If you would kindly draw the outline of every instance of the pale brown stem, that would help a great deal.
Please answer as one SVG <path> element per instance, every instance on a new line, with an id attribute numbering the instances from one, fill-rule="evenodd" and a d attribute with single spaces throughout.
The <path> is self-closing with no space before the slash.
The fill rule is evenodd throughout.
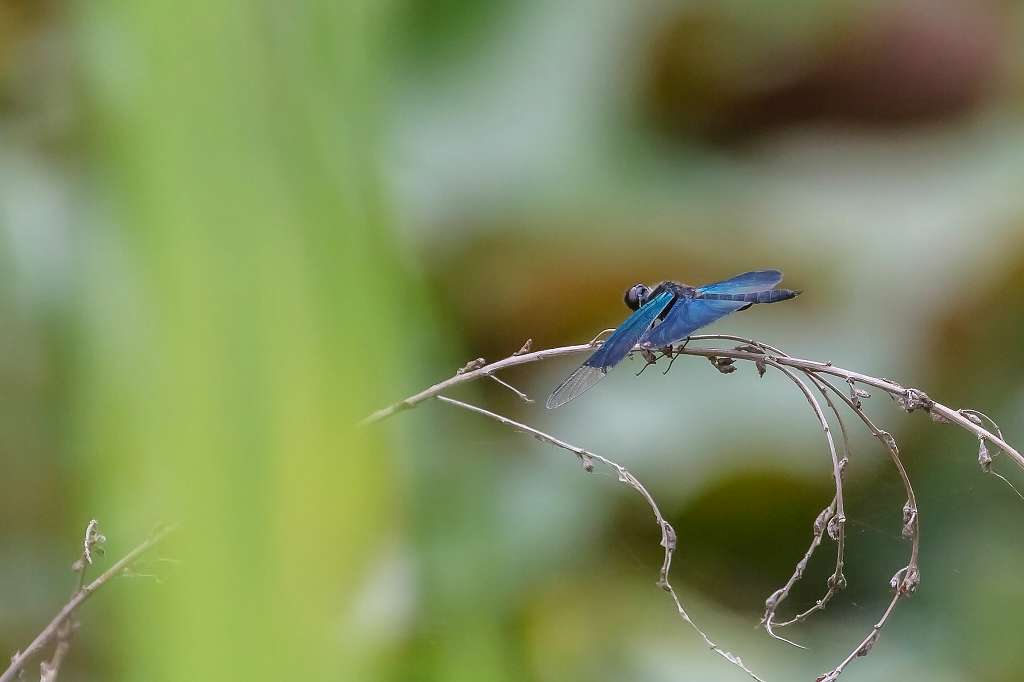
<path id="1" fill-rule="evenodd" d="M 959 411 L 932 400 L 923 392 L 916 389 L 904 387 L 891 381 L 834 366 L 831 362 L 822 362 L 787 356 L 772 357 L 780 365 L 800 370 L 830 375 L 876 388 L 907 402 L 910 407 L 923 409 L 972 433 L 975 437 L 982 438 L 997 446 L 1024 471 L 1024 456 L 999 436 L 969 419 Z M 509 357 L 451 377 L 407 398 L 374 412 L 361 420 L 360 425 L 369 425 L 411 408 L 457 385 L 488 376 L 507 368 L 554 358 L 576 355 L 593 350 L 600 346 L 600 342 L 596 340 L 590 343 L 547 349 Z M 755 362 L 765 357 L 764 353 L 732 349 L 702 348 L 687 346 L 677 351 L 681 354 L 706 357 L 723 357 Z M 690 341 L 711 340 L 733 340 L 744 341 L 774 351 L 770 346 L 738 337 L 726 335 L 696 335 L 690 337 Z"/>
<path id="2" fill-rule="evenodd" d="M 993 444 L 1024 471 L 1024 456 L 1005 441 L 997 425 L 973 409 L 956 410 L 935 401 L 918 389 L 901 386 L 893 381 L 837 367 L 830 362 L 821 362 L 792 357 L 772 346 L 740 337 L 727 335 L 697 335 L 686 341 L 739 341 L 747 345 L 734 348 L 703 348 L 685 345 L 672 353 L 710 358 L 718 369 L 723 369 L 721 359 L 744 360 L 754 363 L 763 375 L 765 366 L 771 366 L 786 375 L 803 393 L 824 431 L 832 460 L 836 495 L 816 521 L 810 546 L 787 583 L 767 600 L 763 625 L 773 637 L 794 644 L 772 631 L 804 620 L 812 613 L 823 608 L 846 581 L 842 574 L 845 512 L 843 504 L 842 475 L 847 458 L 839 459 L 829 423 L 808 382 L 820 393 L 835 416 L 842 431 L 845 454 L 850 450 L 845 425 L 829 393 L 843 401 L 886 448 L 905 488 L 908 500 L 904 506 L 903 535 L 912 542 L 909 563 L 894 575 L 890 583 L 895 594 L 879 620 L 855 649 L 834 669 L 819 678 L 819 682 L 834 682 L 854 659 L 869 653 L 899 600 L 913 593 L 920 581 L 919 560 L 920 539 L 917 502 L 910 480 L 892 436 L 875 425 L 862 409 L 860 399 L 867 396 L 857 385 L 869 386 L 887 393 L 907 412 L 926 411 L 938 422 L 955 424 L 978 438 L 982 445 L 982 458 L 986 442 Z M 439 395 L 444 391 L 459 384 L 483 377 L 495 378 L 495 372 L 518 365 L 591 351 L 600 346 L 599 335 L 591 343 L 517 354 L 490 364 L 482 360 L 475 361 L 450 378 L 366 417 L 360 424 L 371 424 L 431 398 L 435 398 L 497 420 L 513 428 L 575 453 L 590 471 L 595 460 L 615 469 L 621 481 L 636 489 L 649 504 L 662 531 L 662 544 L 665 549 L 660 585 L 670 593 L 681 617 L 701 635 L 710 648 L 757 679 L 738 658 L 714 644 L 686 613 L 668 579 L 675 543 L 675 533 L 664 519 L 649 492 L 621 465 L 503 416 Z M 827 530 L 837 543 L 836 569 L 829 581 L 828 591 L 816 604 L 788 621 L 774 623 L 775 612 L 803 572 Z M 849 397 L 826 377 L 837 377 L 850 385 Z M 984 427 L 987 420 L 993 430 Z"/>
<path id="3" fill-rule="evenodd" d="M 438 400 L 492 419 L 517 431 L 575 454 L 587 472 L 592 470 L 595 461 L 615 470 L 619 481 L 627 485 L 641 495 L 651 510 L 661 534 L 660 546 L 664 549 L 662 566 L 659 575 L 658 586 L 669 594 L 681 619 L 693 628 L 712 651 L 742 670 L 758 682 L 764 681 L 745 665 L 740 657 L 720 647 L 706 633 L 688 614 L 669 579 L 670 570 L 677 543 L 676 533 L 671 525 L 667 522 L 654 498 L 645 486 L 623 466 L 614 461 L 517 421 L 471 404 L 449 398 L 445 396 L 437 396 Z"/>
<path id="4" fill-rule="evenodd" d="M 97 578 L 81 587 L 50 622 L 23 651 L 15 654 L 10 665 L 0 677 L 0 682 L 14 682 L 29 659 L 36 655 L 56 637 L 61 626 L 74 614 L 76 610 L 98 590 L 131 565 L 174 530 L 177 526 L 167 526 L 155 532 L 147 539 L 114 564 Z"/>

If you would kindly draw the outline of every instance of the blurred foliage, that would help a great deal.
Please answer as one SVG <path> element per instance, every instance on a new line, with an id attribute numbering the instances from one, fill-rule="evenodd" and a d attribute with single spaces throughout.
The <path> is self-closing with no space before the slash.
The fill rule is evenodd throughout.
<path id="1" fill-rule="evenodd" d="M 309 2 L 289 5 L 102 2 L 66 7 L 47 2 L 0 2 L 0 435 L 6 493 L 0 497 L 0 650 L 22 648 L 61 605 L 84 524 L 95 516 L 110 539 L 106 561 L 127 551 L 160 521 L 183 520 L 184 527 L 136 577 L 116 580 L 87 607 L 62 679 L 388 679 L 392 680 L 739 679 L 736 672 L 706 652 L 654 585 L 661 552 L 648 511 L 606 471 L 584 476 L 572 456 L 434 403 L 366 431 L 351 426 L 362 414 L 449 375 L 471 357 L 502 358 L 532 336 L 537 347 L 583 341 L 623 319 L 622 291 L 635 282 L 674 278 L 697 284 L 758 267 L 780 266 L 802 298 L 729 318 L 714 329 L 762 338 L 789 351 L 919 386 L 944 402 L 988 411 L 1018 445 L 1024 370 L 1010 352 L 1024 337 L 1024 209 L 1017 185 L 1024 168 L 1022 4 L 992 0 L 622 2 Z M 551 414 L 490 383 L 459 388 L 460 395 L 622 461 L 649 486 L 681 537 L 675 580 L 695 619 L 768 679 L 809 679 L 835 664 L 877 619 L 907 548 L 899 534 L 903 491 L 877 443 L 852 422 L 848 493 L 850 585 L 822 615 L 789 633 L 812 650 L 792 651 L 753 629 L 766 597 L 787 578 L 810 538 L 812 520 L 832 496 L 820 430 L 785 379 L 742 370 L 727 377 L 686 358 L 666 376 L 619 371 L 583 400 Z M 897 437 L 921 501 L 923 587 L 896 612 L 873 653 L 846 673 L 852 679 L 1017 680 L 1022 661 L 1015 644 L 1024 597 L 1018 586 L 1020 498 L 976 468 L 974 439 L 872 397 L 867 409 Z M 567 360 L 516 369 L 504 377 L 540 399 L 571 365 Z M 788 606 L 795 609 L 819 597 L 835 556 L 826 542 Z"/>
<path id="2" fill-rule="evenodd" d="M 783 12 L 758 13 L 747 3 L 697 4 L 665 24 L 654 41 L 648 99 L 653 117 L 678 134 L 694 130 L 716 139 L 746 137 L 769 130 L 826 120 L 858 125 L 907 125 L 943 120 L 977 109 L 1004 68 L 1011 36 L 1002 28 L 1011 12 L 997 3 L 929 2 L 905 0 L 893 3 L 787 3 Z"/>
<path id="3" fill-rule="evenodd" d="M 374 115 L 370 92 L 382 14 L 371 4 L 311 4 L 286 10 L 265 5 L 121 5 L 92 5 L 84 22 L 96 107 L 95 168 L 109 187 L 114 226 L 90 232 L 83 305 L 80 454 L 89 485 L 80 506 L 104 519 L 106 531 L 122 547 L 160 520 L 181 518 L 185 528 L 170 554 L 181 562 L 161 590 L 147 590 L 146 599 L 109 600 L 122 636 L 120 653 L 123 679 L 281 679 L 298 673 L 310 679 L 372 675 L 376 645 L 359 621 L 358 598 L 394 521 L 395 491 L 381 442 L 353 424 L 373 403 L 376 380 L 387 386 L 389 346 L 397 336 L 393 306 L 397 290 L 367 145 Z M 371 343 L 352 329 L 370 322 L 380 338 Z"/>
<path id="4" fill-rule="evenodd" d="M 472 59 L 474 50 L 479 49 L 483 40 L 498 27 L 503 19 L 507 18 L 515 3 L 499 1 L 477 2 L 470 0 L 404 0 L 398 5 L 403 9 L 396 14 L 399 20 L 399 35 L 404 52 L 402 56 L 421 66 L 452 66 L 462 59 Z"/>

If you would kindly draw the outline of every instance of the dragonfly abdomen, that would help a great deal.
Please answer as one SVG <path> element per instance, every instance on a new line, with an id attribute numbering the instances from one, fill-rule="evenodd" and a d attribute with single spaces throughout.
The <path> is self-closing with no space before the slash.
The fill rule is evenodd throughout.
<path id="1" fill-rule="evenodd" d="M 715 300 L 738 301 L 759 304 L 772 303 L 786 300 L 794 298 L 802 292 L 798 290 L 778 289 L 765 290 L 765 291 L 745 293 L 700 293 L 699 298 L 711 300 Z"/>

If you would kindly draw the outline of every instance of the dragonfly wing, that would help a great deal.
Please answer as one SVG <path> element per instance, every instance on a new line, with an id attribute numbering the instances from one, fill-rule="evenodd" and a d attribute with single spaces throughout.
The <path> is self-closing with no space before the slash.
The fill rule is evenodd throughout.
<path id="1" fill-rule="evenodd" d="M 603 343 L 601 347 L 590 356 L 584 364 L 592 367 L 609 368 L 619 363 L 637 343 L 642 335 L 647 331 L 672 300 L 674 296 L 673 292 L 665 291 L 645 304 L 624 321 L 608 339 Z"/>
<path id="2" fill-rule="evenodd" d="M 545 404 L 548 409 L 554 409 L 574 399 L 592 387 L 607 375 L 607 368 L 597 367 L 583 364 L 570 374 L 549 396 Z"/>
<path id="3" fill-rule="evenodd" d="M 551 393 L 546 402 L 547 409 L 554 409 L 574 399 L 590 388 L 606 375 L 609 369 L 620 362 L 636 344 L 668 305 L 674 296 L 673 292 L 665 291 L 642 306 L 617 328 L 615 332 L 578 368 L 572 373 Z"/>
<path id="4" fill-rule="evenodd" d="M 743 273 L 727 280 L 701 286 L 698 291 L 708 293 L 755 293 L 770 289 L 778 285 L 783 280 L 783 273 L 777 270 L 763 270 Z"/>
<path id="5" fill-rule="evenodd" d="M 748 303 L 741 301 L 709 300 L 686 297 L 678 299 L 662 322 L 645 333 L 639 341 L 642 346 L 653 348 L 664 348 L 684 339 L 698 329 L 744 307 Z"/>

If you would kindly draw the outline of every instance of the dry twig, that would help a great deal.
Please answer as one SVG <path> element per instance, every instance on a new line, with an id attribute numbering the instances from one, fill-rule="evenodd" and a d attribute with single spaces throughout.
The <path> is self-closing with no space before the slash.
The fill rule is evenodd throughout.
<path id="1" fill-rule="evenodd" d="M 42 682 L 53 682 L 70 647 L 70 636 L 73 629 L 72 619 L 78 608 L 100 588 L 112 579 L 131 567 L 138 559 L 165 538 L 177 526 L 165 526 L 156 530 L 143 542 L 91 582 L 85 584 L 85 573 L 87 566 L 92 564 L 94 551 L 100 549 L 105 539 L 99 531 L 94 520 L 87 527 L 82 557 L 72 566 L 78 577 L 78 587 L 70 599 L 50 622 L 23 651 L 17 653 L 12 657 L 10 665 L 0 677 L 0 682 L 13 682 L 29 660 L 55 639 L 58 643 L 52 658 L 41 664 Z"/>
<path id="2" fill-rule="evenodd" d="M 911 388 L 906 388 L 894 382 L 837 367 L 830 362 L 821 362 L 788 356 L 773 358 L 781 365 L 809 372 L 834 376 L 845 381 L 877 388 L 901 400 L 901 405 L 909 412 L 923 408 L 939 421 L 956 425 L 996 446 L 1024 471 L 1024 456 L 1000 437 L 956 410 L 931 400 L 924 392 Z M 456 375 L 409 397 L 374 412 L 361 420 L 360 425 L 368 425 L 382 420 L 404 410 L 413 408 L 455 386 L 481 378 L 511 367 L 593 351 L 600 345 L 599 336 L 589 343 L 541 350 L 508 357 Z M 762 362 L 765 354 L 748 350 L 688 347 L 678 350 L 679 354 L 707 357 L 725 357 L 757 363 Z M 736 339 L 756 343 L 739 337 L 699 335 L 690 337 L 690 341 L 725 339 Z"/>
<path id="3" fill-rule="evenodd" d="M 71 637 L 78 624 L 75 619 L 69 617 L 57 629 L 56 637 L 57 643 L 52 657 L 48 660 L 44 660 L 40 665 L 40 682 L 56 682 L 60 669 L 70 649 Z M 83 541 L 83 550 L 80 558 L 72 564 L 72 570 L 76 575 L 76 586 L 72 594 L 72 598 L 83 588 L 87 569 L 93 562 L 93 553 L 103 554 L 103 545 L 106 540 L 105 536 L 99 531 L 98 522 L 94 519 L 87 524 Z"/>
<path id="4" fill-rule="evenodd" d="M 566 442 L 539 430 L 498 414 L 470 404 L 439 395 L 438 400 L 493 419 L 522 433 L 533 436 L 539 440 L 574 453 L 580 461 L 585 471 L 593 472 L 595 461 L 616 471 L 619 481 L 627 485 L 643 497 L 653 514 L 661 534 L 660 546 L 664 549 L 663 561 L 657 585 L 669 594 L 680 617 L 695 630 L 711 650 L 748 674 L 753 680 L 764 681 L 744 664 L 740 657 L 724 649 L 710 639 L 709 635 L 689 616 L 670 581 L 670 568 L 677 544 L 676 533 L 671 525 L 666 521 L 655 500 L 646 487 L 623 466 L 607 458 Z"/>
<path id="5" fill-rule="evenodd" d="M 827 594 L 810 610 L 801 615 L 804 619 L 813 611 L 823 608 L 835 593 L 846 585 L 843 570 L 845 539 L 845 510 L 843 496 L 842 477 L 847 459 L 839 459 L 827 419 L 819 404 L 805 382 L 774 360 L 766 360 L 766 364 L 779 370 L 796 384 L 804 395 L 818 419 L 825 434 L 833 466 L 833 478 L 835 489 L 835 495 L 828 509 L 827 519 L 823 519 L 824 511 L 815 521 L 815 533 L 818 539 L 817 543 L 813 542 L 807 553 L 786 585 L 766 600 L 766 612 L 762 621 L 766 630 L 771 637 L 795 644 L 773 632 L 773 618 L 776 608 L 784 601 L 793 585 L 802 576 L 803 570 L 821 539 L 817 528 L 818 520 L 823 521 L 824 529 L 837 544 L 837 558 L 835 571 L 829 581 Z"/>
<path id="6" fill-rule="evenodd" d="M 835 682 L 853 660 L 870 652 L 899 600 L 912 594 L 920 584 L 919 555 L 920 538 L 917 500 L 894 438 L 876 426 L 863 410 L 862 400 L 871 397 L 862 385 L 886 392 L 905 412 L 926 411 L 936 423 L 955 424 L 979 440 L 978 461 L 984 472 L 996 475 L 1019 493 L 1005 477 L 993 471 L 988 445 L 994 446 L 1024 471 L 1024 456 L 1004 440 L 997 424 L 982 413 L 968 409 L 955 410 L 931 399 L 921 390 L 903 386 L 895 382 L 834 366 L 831 362 L 820 362 L 793 357 L 767 344 L 731 335 L 696 335 L 672 353 L 671 361 L 680 355 L 705 356 L 722 374 L 733 373 L 737 359 L 753 363 L 762 377 L 769 366 L 786 376 L 802 392 L 825 435 L 832 464 L 835 496 L 814 521 L 811 543 L 787 582 L 767 599 L 762 624 L 770 636 L 796 646 L 801 646 L 777 634 L 776 630 L 806 620 L 812 613 L 822 610 L 847 581 L 844 575 L 845 514 L 842 480 L 849 455 L 848 432 L 832 396 L 850 409 L 885 448 L 903 484 L 907 498 L 902 510 L 902 535 L 911 542 L 910 559 L 889 581 L 893 596 L 881 616 L 861 642 L 834 669 L 818 677 L 816 682 Z M 659 585 L 669 592 L 682 619 L 693 627 L 712 650 L 756 679 L 760 679 L 737 658 L 714 643 L 690 618 L 667 579 L 676 542 L 674 530 L 664 519 L 651 494 L 623 466 L 509 418 L 441 395 L 459 384 L 485 377 L 496 379 L 495 373 L 514 366 L 592 351 L 599 346 L 604 331 L 589 343 L 529 352 L 529 344 L 510 357 L 489 364 L 479 360 L 464 367 L 454 376 L 368 416 L 360 424 L 372 424 L 432 398 L 487 416 L 506 425 L 576 454 L 589 472 L 595 460 L 616 470 L 620 480 L 638 491 L 648 503 L 661 530 L 665 554 Z M 777 611 L 801 576 L 826 535 L 837 544 L 836 566 L 827 583 L 827 591 L 815 604 L 786 621 L 775 621 Z M 819 392 L 842 431 L 845 455 L 839 458 L 829 421 L 813 391 Z M 705 348 L 688 345 L 696 341 L 737 341 L 745 344 L 731 348 Z M 832 382 L 841 379 L 850 389 L 848 394 Z M 648 352 L 645 356 L 649 363 L 654 360 Z"/>

